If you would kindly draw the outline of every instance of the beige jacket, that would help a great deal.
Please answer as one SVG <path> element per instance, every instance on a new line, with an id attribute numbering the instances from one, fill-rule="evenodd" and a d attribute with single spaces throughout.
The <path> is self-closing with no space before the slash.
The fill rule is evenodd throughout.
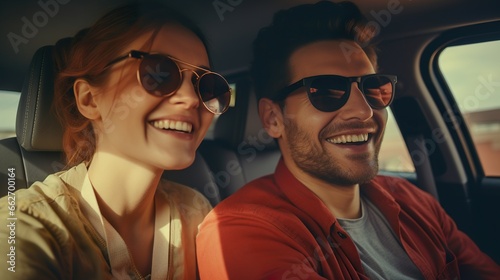
<path id="1" fill-rule="evenodd" d="M 88 170 L 83 163 L 68 170 L 48 176 L 43 182 L 36 182 L 30 188 L 21 190 L 0 199 L 0 279 L 112 279 L 106 240 L 102 237 L 83 213 L 81 189 Z M 168 230 L 169 249 L 165 250 L 165 265 L 168 269 L 167 279 L 197 279 L 195 249 L 195 238 L 198 226 L 211 208 L 210 204 L 201 194 L 190 188 L 168 181 L 161 181 L 156 194 L 169 204 L 170 212 L 170 222 L 162 226 Z M 131 269 L 130 279 L 141 279 L 136 269 Z"/>

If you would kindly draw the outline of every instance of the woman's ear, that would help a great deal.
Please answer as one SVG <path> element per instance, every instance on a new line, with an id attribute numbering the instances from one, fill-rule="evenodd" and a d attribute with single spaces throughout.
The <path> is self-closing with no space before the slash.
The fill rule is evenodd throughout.
<path id="1" fill-rule="evenodd" d="M 264 128 L 271 137 L 276 138 L 280 138 L 283 132 L 283 118 L 281 110 L 278 104 L 267 98 L 261 98 L 258 105 L 259 113 L 260 118 Z"/>
<path id="2" fill-rule="evenodd" d="M 92 89 L 88 82 L 82 79 L 77 79 L 74 84 L 73 87 L 75 98 L 77 105 L 78 109 L 82 115 L 91 120 L 95 120 L 101 117 L 94 97 L 92 93 Z"/>

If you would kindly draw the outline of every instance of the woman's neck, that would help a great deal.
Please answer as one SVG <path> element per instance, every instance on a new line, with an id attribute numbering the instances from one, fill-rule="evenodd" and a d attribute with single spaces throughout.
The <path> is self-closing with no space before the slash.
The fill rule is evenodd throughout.
<path id="1" fill-rule="evenodd" d="M 149 224 L 154 217 L 154 195 L 162 173 L 161 169 L 155 170 L 111 154 L 97 152 L 94 156 L 88 170 L 89 178 L 93 186 L 102 215 L 106 218 L 115 229 L 119 232 L 138 226 L 142 223 Z"/>
<path id="2" fill-rule="evenodd" d="M 120 235 L 126 244 L 136 267 L 143 276 L 151 274 L 154 242 L 155 212 L 155 205 L 154 200 L 155 194 L 163 169 L 148 168 L 135 162 L 107 153 L 97 152 L 94 156 L 88 170 L 89 177 L 94 189 L 101 213 L 104 217 Z"/>

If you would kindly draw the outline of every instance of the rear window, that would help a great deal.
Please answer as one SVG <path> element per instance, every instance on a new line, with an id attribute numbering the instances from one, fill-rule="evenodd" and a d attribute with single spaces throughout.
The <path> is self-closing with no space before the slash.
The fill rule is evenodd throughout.
<path id="1" fill-rule="evenodd" d="M 500 40 L 448 47 L 442 51 L 438 59 L 438 65 L 453 95 L 472 137 L 479 158 L 486 176 L 500 176 L 500 58 L 499 54 L 500 46 Z"/>
<path id="2" fill-rule="evenodd" d="M 388 118 L 385 130 L 384 139 L 383 139 L 379 154 L 379 168 L 381 171 L 398 172 L 406 172 L 413 173 L 415 172 L 415 168 L 408 150 L 394 117 L 390 108 L 388 108 Z"/>

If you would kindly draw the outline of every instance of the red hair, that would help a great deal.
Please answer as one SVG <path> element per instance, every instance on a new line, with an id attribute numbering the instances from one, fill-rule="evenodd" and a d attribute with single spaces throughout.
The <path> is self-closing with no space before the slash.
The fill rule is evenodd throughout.
<path id="1" fill-rule="evenodd" d="M 200 30 L 187 18 L 169 8 L 159 4 L 140 4 L 136 3 L 118 8 L 108 13 L 100 19 L 91 27 L 78 32 L 73 38 L 62 39 L 56 43 L 54 54 L 57 74 L 55 82 L 55 93 L 53 107 L 63 127 L 63 148 L 68 166 L 73 166 L 83 161 L 90 161 L 96 149 L 96 134 L 90 120 L 83 116 L 78 110 L 73 90 L 74 81 L 81 78 L 95 86 L 103 85 L 109 75 L 105 68 L 109 62 L 116 58 L 118 54 L 124 52 L 123 48 L 145 33 L 153 31 L 155 35 L 164 24 L 178 23 L 187 28 L 197 35 L 207 48 L 206 40 Z M 150 47 L 154 39 L 154 34 L 148 43 Z"/>

